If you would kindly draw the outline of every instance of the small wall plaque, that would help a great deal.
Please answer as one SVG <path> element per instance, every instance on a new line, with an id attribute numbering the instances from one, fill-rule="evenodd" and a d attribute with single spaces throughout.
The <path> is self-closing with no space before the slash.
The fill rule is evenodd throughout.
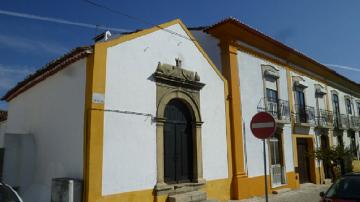
<path id="1" fill-rule="evenodd" d="M 105 95 L 102 93 L 93 93 L 92 96 L 92 102 L 98 104 L 104 104 L 105 99 Z"/>

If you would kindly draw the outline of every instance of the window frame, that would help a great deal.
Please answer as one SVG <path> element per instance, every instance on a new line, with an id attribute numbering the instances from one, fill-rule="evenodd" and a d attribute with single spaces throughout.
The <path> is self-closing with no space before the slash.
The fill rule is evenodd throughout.
<path id="1" fill-rule="evenodd" d="M 352 112 L 352 104 L 350 103 L 352 103 L 350 98 L 345 98 L 345 103 L 347 114 L 350 114 L 351 116 Z"/>

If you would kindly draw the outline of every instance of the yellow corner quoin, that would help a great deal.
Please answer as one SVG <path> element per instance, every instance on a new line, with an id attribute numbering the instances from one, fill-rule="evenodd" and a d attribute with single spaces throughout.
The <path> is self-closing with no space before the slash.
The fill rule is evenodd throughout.
<path id="1" fill-rule="evenodd" d="M 92 95 L 95 93 L 105 95 L 106 67 L 106 57 L 108 48 L 168 27 L 172 25 L 179 24 L 185 31 L 194 44 L 206 59 L 212 68 L 224 82 L 225 98 L 227 104 L 228 90 L 227 82 L 220 72 L 183 23 L 178 19 L 175 20 L 147 29 L 113 39 L 109 41 L 101 42 L 95 44 L 93 54 L 88 57 L 87 66 L 85 105 L 85 115 L 84 144 L 86 148 L 84 171 L 84 201 L 89 202 L 105 202 L 118 201 L 165 202 L 167 196 L 154 196 L 153 190 L 144 190 L 122 193 L 106 196 L 102 196 L 102 174 L 104 122 L 104 103 L 92 103 Z M 209 181 L 205 189 L 207 190 L 210 196 L 218 197 L 224 199 L 230 199 L 229 188 L 220 190 L 219 187 L 225 187 L 230 186 L 229 178 L 215 182 Z M 227 121 L 227 135 L 228 151 L 230 151 L 229 143 L 230 133 L 230 128 Z M 228 103 L 226 106 L 227 120 L 228 122 Z M 231 161 L 229 161 L 230 171 L 231 167 Z"/>
<path id="2" fill-rule="evenodd" d="M 229 119 L 231 135 L 231 159 L 233 170 L 232 178 L 231 197 L 235 199 L 240 198 L 241 186 L 243 183 L 243 181 L 246 177 L 244 162 L 243 138 L 242 135 L 242 117 L 241 108 L 240 85 L 238 70 L 237 53 L 237 48 L 232 45 L 230 41 L 224 39 L 220 40 L 221 58 L 223 74 L 229 82 L 229 94 L 228 98 L 229 106 Z"/>
<path id="3" fill-rule="evenodd" d="M 89 180 L 89 172 L 88 174 L 89 169 L 88 164 L 89 166 L 89 158 L 88 160 L 89 154 L 88 156 L 89 150 L 89 136 L 87 136 L 91 133 L 88 133 L 89 127 L 88 129 L 89 124 L 88 123 L 90 116 L 90 106 L 91 102 L 92 86 L 92 75 L 93 75 L 92 71 L 94 64 L 94 59 L 93 54 L 92 54 L 87 57 L 86 67 L 86 71 L 85 98 L 84 104 L 85 102 L 84 111 L 84 140 L 83 144 L 84 150 L 83 156 L 84 162 L 83 171 L 84 187 L 83 191 L 84 201 L 87 201 L 86 194 L 88 191 L 88 187 L 86 184 L 88 178 Z"/>

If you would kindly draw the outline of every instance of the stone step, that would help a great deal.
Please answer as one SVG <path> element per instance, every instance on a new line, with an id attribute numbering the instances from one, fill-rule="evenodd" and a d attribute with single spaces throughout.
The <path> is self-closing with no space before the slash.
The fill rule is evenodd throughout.
<path id="1" fill-rule="evenodd" d="M 188 192 L 179 194 L 171 195 L 168 197 L 168 201 L 171 202 L 202 202 L 207 201 L 207 194 L 206 192 L 196 191 L 191 191 L 193 192 Z"/>
<path id="2" fill-rule="evenodd" d="M 324 184 L 332 184 L 331 179 L 324 179 Z"/>
<path id="3" fill-rule="evenodd" d="M 274 190 L 273 189 L 272 194 L 279 194 L 284 193 L 292 190 L 289 188 L 283 188 L 281 189 Z"/>

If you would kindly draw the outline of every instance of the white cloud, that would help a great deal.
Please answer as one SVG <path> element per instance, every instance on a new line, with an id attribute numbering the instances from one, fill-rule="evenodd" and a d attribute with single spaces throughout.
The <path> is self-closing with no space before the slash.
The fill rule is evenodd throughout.
<path id="1" fill-rule="evenodd" d="M 16 83 L 24 79 L 25 77 L 35 71 L 31 68 L 27 66 L 15 65 L 10 65 L 0 64 L 0 95 L 1 93 L 3 94 L 4 93 L 11 88 L 15 86 Z"/>
<path id="2" fill-rule="evenodd" d="M 348 66 L 333 64 L 324 64 L 325 66 L 337 68 L 347 70 L 360 72 L 360 69 L 358 68 Z"/>
<path id="3" fill-rule="evenodd" d="M 63 54 L 69 49 L 60 44 L 56 44 L 51 42 L 39 41 L 30 40 L 22 37 L 4 35 L 0 34 L 0 46 L 5 46 L 12 49 L 16 51 L 24 51 L 28 52 L 30 51 L 35 52 L 44 53 L 57 54 L 55 55 L 62 54 Z"/>
<path id="4" fill-rule="evenodd" d="M 31 73 L 32 71 L 32 69 L 31 69 L 26 66 L 12 65 L 13 66 L 8 65 L 0 64 L 0 74 L 4 73 L 7 74 L 21 74 L 25 75 Z"/>

